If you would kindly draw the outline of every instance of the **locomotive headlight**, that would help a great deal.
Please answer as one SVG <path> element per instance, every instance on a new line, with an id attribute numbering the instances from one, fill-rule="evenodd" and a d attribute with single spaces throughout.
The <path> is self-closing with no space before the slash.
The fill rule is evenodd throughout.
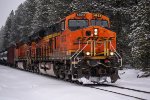
<path id="1" fill-rule="evenodd" d="M 114 54 L 114 52 L 110 52 L 110 55 L 113 56 Z"/>
<path id="2" fill-rule="evenodd" d="M 90 54 L 90 52 L 86 52 L 86 55 L 89 56 Z"/>
<path id="3" fill-rule="evenodd" d="M 94 29 L 94 35 L 98 35 L 98 29 Z"/>

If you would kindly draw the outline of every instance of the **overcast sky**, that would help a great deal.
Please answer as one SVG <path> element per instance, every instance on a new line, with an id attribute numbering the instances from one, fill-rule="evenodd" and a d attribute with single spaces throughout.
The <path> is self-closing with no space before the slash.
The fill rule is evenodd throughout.
<path id="1" fill-rule="evenodd" d="M 7 18 L 11 11 L 12 10 L 16 10 L 19 5 L 20 4 L 24 2 L 26 0 L 0 0 L 0 27 L 5 24 Z"/>

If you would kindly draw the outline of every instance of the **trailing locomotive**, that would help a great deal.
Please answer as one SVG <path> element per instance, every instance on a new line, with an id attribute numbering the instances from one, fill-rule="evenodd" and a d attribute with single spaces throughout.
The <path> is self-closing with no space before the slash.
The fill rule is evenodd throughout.
<path id="1" fill-rule="evenodd" d="M 7 49 L 8 53 L 7 55 L 9 59 L 6 60 L 8 64 L 10 64 L 24 70 L 45 74 L 57 77 L 63 79 L 74 81 L 76 81 L 84 77 L 89 80 L 93 82 L 99 82 L 102 77 L 110 77 L 112 82 L 116 82 L 119 77 L 118 74 L 118 66 L 116 66 L 116 63 L 120 63 L 120 67 L 122 64 L 122 60 L 120 55 L 116 51 L 116 33 L 110 30 L 110 23 L 109 18 L 101 14 L 97 13 L 81 12 L 83 13 L 75 13 L 71 14 L 60 21 L 48 27 L 42 29 L 27 38 L 24 39 L 15 45 Z"/>

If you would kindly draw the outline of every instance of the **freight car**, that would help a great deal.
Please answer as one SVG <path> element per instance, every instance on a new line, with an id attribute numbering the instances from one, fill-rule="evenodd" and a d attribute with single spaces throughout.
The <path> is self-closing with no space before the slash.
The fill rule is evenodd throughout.
<path id="1" fill-rule="evenodd" d="M 110 30 L 110 22 L 109 18 L 99 13 L 79 12 L 81 13 L 73 13 L 67 16 L 60 21 L 48 27 L 42 28 L 27 38 L 26 38 L 7 49 L 8 53 L 7 56 L 7 63 L 23 70 L 31 71 L 33 72 L 45 74 L 57 77 L 63 79 L 73 81 L 78 81 L 83 77 L 91 81 L 91 82 L 95 82 L 99 83 L 101 78 L 106 77 L 110 77 L 111 82 L 116 82 L 119 77 L 118 74 L 118 69 L 122 64 L 122 60 L 121 56 L 117 53 L 116 48 L 116 33 Z M 116 66 L 119 62 L 120 66 Z"/>

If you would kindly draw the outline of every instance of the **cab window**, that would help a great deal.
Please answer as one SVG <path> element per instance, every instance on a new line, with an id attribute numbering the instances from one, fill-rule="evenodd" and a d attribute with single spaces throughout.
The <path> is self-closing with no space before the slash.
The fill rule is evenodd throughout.
<path id="1" fill-rule="evenodd" d="M 96 26 L 109 27 L 108 25 L 108 21 L 104 20 L 91 20 L 91 24 L 92 26 Z"/>
<path id="2" fill-rule="evenodd" d="M 88 27 L 88 20 L 84 20 L 78 19 L 80 20 L 74 19 L 76 20 L 73 19 L 71 20 L 69 20 L 69 29 L 72 31 L 79 29 Z"/>

